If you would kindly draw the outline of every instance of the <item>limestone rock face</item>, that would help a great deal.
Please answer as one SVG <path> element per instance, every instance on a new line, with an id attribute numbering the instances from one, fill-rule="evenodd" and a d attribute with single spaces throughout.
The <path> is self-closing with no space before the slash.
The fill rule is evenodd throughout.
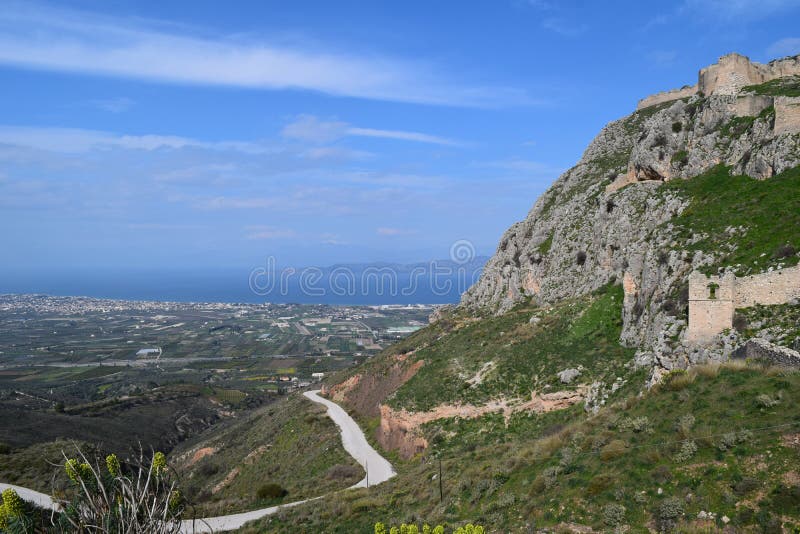
<path id="1" fill-rule="evenodd" d="M 622 282 L 624 290 L 622 343 L 641 349 L 636 362 L 652 362 L 666 369 L 717 356 L 703 352 L 675 349 L 669 341 L 681 335 L 687 324 L 674 316 L 667 303 L 693 270 L 712 264 L 714 258 L 703 253 L 669 252 L 674 236 L 670 220 L 686 209 L 686 201 L 661 188 L 663 181 L 691 178 L 724 163 L 737 173 L 763 180 L 800 164 L 800 123 L 791 99 L 743 92 L 741 88 L 776 72 L 800 70 L 800 56 L 750 69 L 737 57 L 715 69 L 701 71 L 700 86 L 715 94 L 695 95 L 645 108 L 607 125 L 589 145 L 577 165 L 565 172 L 535 203 L 526 218 L 510 227 L 501 239 L 495 255 L 487 262 L 480 280 L 463 295 L 461 307 L 503 313 L 525 297 L 543 304 L 590 292 L 614 280 Z M 778 113 L 782 106 L 789 112 Z"/>

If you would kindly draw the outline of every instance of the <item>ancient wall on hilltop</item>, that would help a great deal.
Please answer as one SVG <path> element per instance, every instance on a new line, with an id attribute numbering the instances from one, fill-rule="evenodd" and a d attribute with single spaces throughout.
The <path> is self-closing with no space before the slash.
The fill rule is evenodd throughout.
<path id="1" fill-rule="evenodd" d="M 772 305 L 785 303 L 795 298 L 800 298 L 800 267 L 793 267 L 736 279 L 734 302 L 736 308 L 750 307 L 758 304 L 765 305 Z"/>
<path id="2" fill-rule="evenodd" d="M 768 71 L 765 65 L 754 63 L 745 56 L 734 53 L 722 56 L 717 63 L 700 70 L 698 84 L 699 91 L 706 95 L 733 95 L 738 93 L 743 86 L 758 84 L 768 81 Z"/>
<path id="3" fill-rule="evenodd" d="M 775 113 L 775 118 L 774 131 L 776 135 L 787 133 L 793 134 L 800 133 L 800 97 L 793 97 L 779 96 L 774 99 Z"/>
<path id="4" fill-rule="evenodd" d="M 686 340 L 691 343 L 701 343 L 709 340 L 724 330 L 732 328 L 735 308 L 744 308 L 756 305 L 772 305 L 785 303 L 800 296 L 800 266 L 739 278 L 729 273 L 722 277 L 712 276 L 707 277 L 696 271 L 689 276 L 689 324 L 687 329 Z"/>
<path id="5" fill-rule="evenodd" d="M 761 84 L 777 78 L 795 75 L 800 75 L 800 56 L 789 57 L 773 61 L 767 64 L 751 62 L 749 58 L 740 54 L 732 53 L 719 58 L 718 62 L 699 71 L 697 84 L 654 94 L 640 100 L 637 105 L 637 110 L 666 102 L 672 101 L 691 96 L 699 92 L 707 96 L 712 95 L 737 95 L 744 86 Z M 743 108 L 743 114 L 754 115 Z M 740 105 L 746 106 L 750 104 L 745 102 Z"/>
<path id="6" fill-rule="evenodd" d="M 638 110 L 662 103 L 676 100 L 692 96 L 697 93 L 698 85 L 693 85 L 691 86 L 685 86 L 681 88 L 657 93 L 644 98 L 639 101 L 636 108 Z"/>

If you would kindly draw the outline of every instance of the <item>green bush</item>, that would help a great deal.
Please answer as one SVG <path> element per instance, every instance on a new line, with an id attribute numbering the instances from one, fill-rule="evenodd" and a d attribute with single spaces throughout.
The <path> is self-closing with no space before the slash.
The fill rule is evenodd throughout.
<path id="1" fill-rule="evenodd" d="M 616 503 L 608 503 L 603 508 L 603 522 L 610 527 L 616 527 L 623 524 L 625 520 L 625 514 L 626 510 L 624 506 Z"/>
<path id="2" fill-rule="evenodd" d="M 608 461 L 620 457 L 625 454 L 627 446 L 626 442 L 618 439 L 612 441 L 606 445 L 602 448 L 600 454 L 600 458 L 604 461 Z"/>
<path id="3" fill-rule="evenodd" d="M 256 494 L 257 498 L 262 500 L 266 500 L 279 499 L 285 497 L 288 493 L 288 491 L 280 485 L 275 483 L 269 483 L 264 485 L 263 485 L 257 489 Z"/>
<path id="4" fill-rule="evenodd" d="M 663 500 L 658 506 L 655 515 L 659 532 L 668 532 L 673 530 L 684 513 L 684 505 L 683 501 L 676 497 L 670 497 Z"/>
<path id="5" fill-rule="evenodd" d="M 692 440 L 684 440 L 681 445 L 679 451 L 675 454 L 674 459 L 677 462 L 683 462 L 687 461 L 692 458 L 698 449 L 696 443 Z"/>

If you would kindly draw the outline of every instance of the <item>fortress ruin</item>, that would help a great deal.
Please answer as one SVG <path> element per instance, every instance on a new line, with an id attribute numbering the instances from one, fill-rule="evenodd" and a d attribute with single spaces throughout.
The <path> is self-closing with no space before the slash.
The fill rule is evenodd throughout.
<path id="1" fill-rule="evenodd" d="M 637 110 L 666 102 L 672 101 L 691 96 L 698 93 L 706 96 L 717 95 L 737 95 L 745 87 L 749 85 L 756 85 L 787 76 L 800 75 L 800 56 L 789 57 L 772 61 L 766 64 L 751 62 L 748 57 L 736 53 L 732 53 L 721 57 L 716 64 L 704 68 L 699 71 L 697 84 L 654 94 L 640 100 L 637 106 Z"/>
<path id="2" fill-rule="evenodd" d="M 687 342 L 699 344 L 710 341 L 718 334 L 733 327 L 734 309 L 750 307 L 758 304 L 765 305 L 783 304 L 793 299 L 800 298 L 800 266 L 744 277 L 737 277 L 731 273 L 727 273 L 722 276 L 707 276 L 696 271 L 689 276 L 689 322 L 686 337 Z"/>

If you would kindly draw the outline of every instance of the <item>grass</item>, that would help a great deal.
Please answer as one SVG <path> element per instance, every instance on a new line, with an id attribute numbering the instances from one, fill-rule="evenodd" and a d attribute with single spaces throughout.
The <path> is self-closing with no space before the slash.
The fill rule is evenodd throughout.
<path id="1" fill-rule="evenodd" d="M 485 430 L 488 442 L 464 449 L 442 451 L 444 499 L 439 503 L 437 462 L 422 458 L 407 464 L 396 478 L 375 488 L 341 493 L 314 504 L 286 511 L 245 528 L 244 532 L 324 531 L 333 533 L 368 532 L 375 520 L 398 522 L 415 520 L 458 525 L 470 520 L 489 526 L 491 532 L 525 532 L 528 527 L 555 529 L 567 523 L 591 526 L 596 531 L 606 531 L 609 505 L 623 505 L 622 520 L 634 532 L 645 532 L 656 525 L 673 499 L 678 499 L 684 512 L 677 517 L 679 529 L 722 529 L 722 516 L 730 517 L 730 525 L 738 530 L 771 532 L 782 523 L 788 532 L 800 525 L 800 487 L 795 476 L 800 470 L 800 460 L 794 439 L 800 431 L 800 413 L 790 408 L 800 403 L 800 374 L 776 372 L 740 365 L 705 367 L 670 379 L 671 384 L 620 401 L 589 418 L 577 412 L 570 415 L 570 422 L 506 440 L 503 428 Z M 701 510 L 715 512 L 717 520 L 701 524 L 689 524 Z M 456 438 L 468 438 L 476 429 L 452 427 Z M 762 400 L 765 396 L 778 402 L 770 406 Z"/>
<path id="2" fill-rule="evenodd" d="M 347 487 L 363 478 L 363 471 L 342 448 L 338 430 L 334 424 L 325 414 L 324 408 L 298 396 L 293 396 L 258 410 L 252 414 L 212 429 L 208 433 L 181 445 L 172 455 L 176 459 L 176 466 L 183 475 L 183 488 L 189 499 L 198 504 L 198 514 L 217 514 L 237 512 L 316 496 Z M 266 499 L 264 491 L 259 496 L 258 489 L 270 484 L 275 484 L 286 490 L 286 495 Z M 193 462 L 193 455 L 201 447 L 214 449 L 213 453 Z M 238 468 L 238 473 L 216 491 L 212 490 Z"/>
<path id="3" fill-rule="evenodd" d="M 425 364 L 416 375 L 403 385 L 388 402 L 391 406 L 416 410 L 428 410 L 442 403 L 462 403 L 480 404 L 500 396 L 529 398 L 532 390 L 541 391 L 565 389 L 555 374 L 567 368 L 582 366 L 586 368 L 579 381 L 584 382 L 599 379 L 611 380 L 625 373 L 624 364 L 631 360 L 634 351 L 618 344 L 622 323 L 622 290 L 620 286 L 607 286 L 592 295 L 564 301 L 550 308 L 522 305 L 499 317 L 489 317 L 465 325 L 437 339 L 415 353 L 415 358 L 424 360 Z M 489 360 L 494 362 L 494 368 L 484 376 L 481 383 L 473 386 L 468 382 Z M 539 317 L 541 322 L 533 326 L 529 321 L 532 315 Z"/>
<path id="4" fill-rule="evenodd" d="M 537 248 L 538 252 L 543 255 L 547 255 L 552 245 L 553 241 L 553 234 L 551 233 Z"/>
<path id="5" fill-rule="evenodd" d="M 715 273 L 719 267 L 734 267 L 737 274 L 749 274 L 782 264 L 787 267 L 798 263 L 797 255 L 780 256 L 782 248 L 788 245 L 800 250 L 800 167 L 788 170 L 767 180 L 760 181 L 744 176 L 731 176 L 727 167 L 719 166 L 690 180 L 673 180 L 663 186 L 663 191 L 675 193 L 690 200 L 690 204 L 681 215 L 671 221 L 677 228 L 677 248 L 690 251 L 699 250 L 715 254 L 717 261 L 705 269 L 707 274 Z"/>
<path id="6" fill-rule="evenodd" d="M 800 96 L 800 76 L 791 76 L 789 77 L 779 78 L 762 84 L 743 87 L 743 92 L 749 92 L 761 95 L 780 96 L 788 96 L 795 97 Z"/>

